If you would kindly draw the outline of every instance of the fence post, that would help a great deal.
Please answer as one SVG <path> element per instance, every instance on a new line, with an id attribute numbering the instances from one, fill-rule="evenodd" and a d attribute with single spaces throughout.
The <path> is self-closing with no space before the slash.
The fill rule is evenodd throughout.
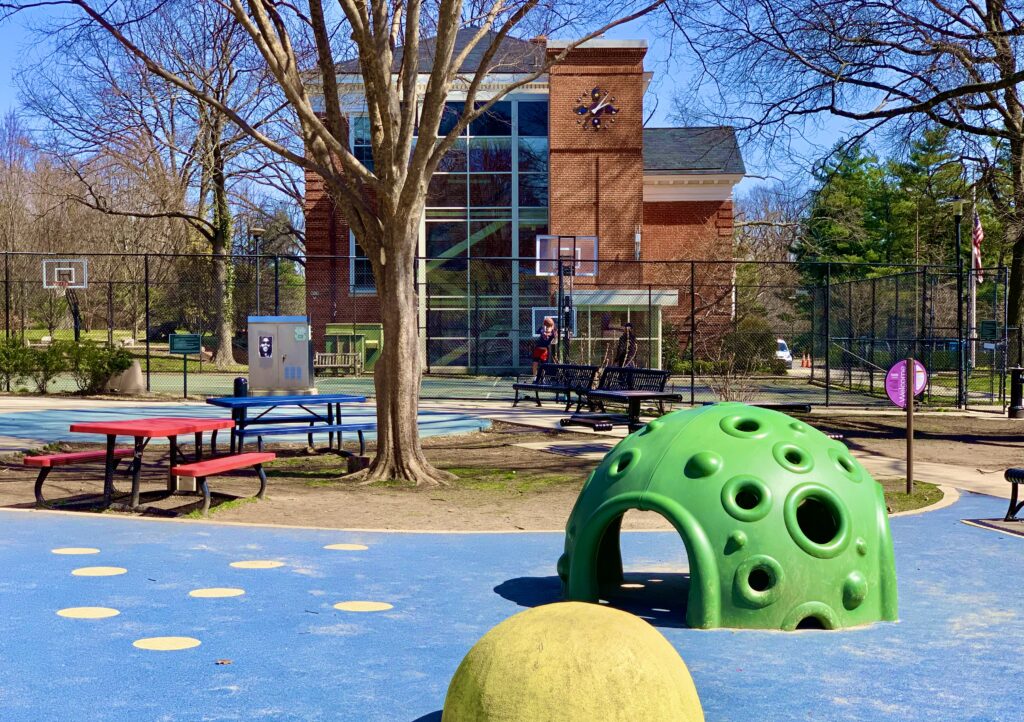
<path id="1" fill-rule="evenodd" d="M 274 259 L 274 312 L 278 317 L 280 314 L 280 257 L 275 254 Z"/>
<path id="2" fill-rule="evenodd" d="M 107 304 L 108 346 L 113 348 L 114 344 L 114 316 L 113 293 L 113 281 L 108 280 L 107 285 Z"/>
<path id="3" fill-rule="evenodd" d="M 652 360 L 653 344 L 653 324 L 652 326 L 653 317 L 652 308 L 653 310 L 652 297 L 652 288 L 651 284 L 648 284 L 648 305 L 647 328 L 647 333 L 648 339 L 647 343 L 648 349 L 648 359 L 647 368 L 653 368 Z M 661 365 L 661 360 L 659 357 L 659 369 Z"/>
<path id="4" fill-rule="evenodd" d="M 695 304 L 695 262 L 691 260 L 690 265 L 690 367 L 690 406 L 695 405 L 695 325 L 696 321 Z"/>
<path id="5" fill-rule="evenodd" d="M 10 338 L 11 316 L 10 266 L 9 265 L 9 253 L 5 251 L 4 256 L 5 297 L 5 338 Z"/>
<path id="6" fill-rule="evenodd" d="M 150 288 L 149 257 L 147 253 L 143 258 L 144 262 L 144 292 L 145 314 L 145 351 L 146 373 L 146 388 L 147 392 L 151 392 L 151 353 L 150 330 L 151 313 L 150 304 Z"/>
<path id="7" fill-rule="evenodd" d="M 474 301 L 473 324 L 473 339 L 472 354 L 474 370 L 475 375 L 479 375 L 480 324 L 479 323 L 480 303 L 478 282 L 474 280 L 473 285 Z"/>
<path id="8" fill-rule="evenodd" d="M 876 278 L 872 276 L 871 283 L 871 333 L 869 357 L 869 394 L 874 396 L 875 346 L 875 341 L 877 333 L 877 313 Z"/>
<path id="9" fill-rule="evenodd" d="M 826 262 L 826 271 L 825 302 L 824 312 L 825 334 L 825 347 L 824 351 L 825 369 L 825 406 L 828 407 L 830 403 L 830 383 L 831 379 L 830 368 L 831 340 L 831 321 L 830 317 L 831 295 L 831 262 Z"/>
<path id="10" fill-rule="evenodd" d="M 920 333 L 918 334 L 919 340 L 919 347 L 917 355 L 927 368 L 931 368 L 930 359 L 930 333 L 928 321 L 928 268 L 926 264 L 921 270 L 922 275 Z M 931 374 L 929 374 L 926 389 L 923 397 L 929 404 L 931 400 Z"/>

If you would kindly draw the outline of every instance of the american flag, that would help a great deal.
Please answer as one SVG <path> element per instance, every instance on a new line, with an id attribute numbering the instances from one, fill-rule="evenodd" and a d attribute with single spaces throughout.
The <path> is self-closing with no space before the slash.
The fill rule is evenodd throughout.
<path id="1" fill-rule="evenodd" d="M 984 233 L 978 212 L 975 208 L 973 216 L 972 245 L 972 267 L 976 274 L 976 279 L 979 284 L 984 281 L 982 270 L 981 244 L 984 238 Z"/>

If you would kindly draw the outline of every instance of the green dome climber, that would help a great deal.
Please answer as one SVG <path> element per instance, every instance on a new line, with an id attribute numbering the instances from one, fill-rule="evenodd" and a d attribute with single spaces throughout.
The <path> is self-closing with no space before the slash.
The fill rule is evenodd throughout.
<path id="1" fill-rule="evenodd" d="M 565 549 L 557 567 L 569 600 L 597 602 L 601 588 L 623 582 L 619 535 L 622 514 L 632 509 L 658 512 L 674 525 L 685 545 L 691 570 L 685 621 L 693 628 L 727 627 L 789 630 L 807 627 L 841 628 L 897 619 L 897 596 L 893 549 L 883 490 L 842 444 L 808 425 L 779 412 L 737 403 L 724 403 L 667 414 L 621 441 L 605 458 L 584 486 L 567 523 Z"/>

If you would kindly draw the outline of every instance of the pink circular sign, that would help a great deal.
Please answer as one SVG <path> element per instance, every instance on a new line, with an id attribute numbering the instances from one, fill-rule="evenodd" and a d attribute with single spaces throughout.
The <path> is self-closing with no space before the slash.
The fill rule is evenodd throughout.
<path id="1" fill-rule="evenodd" d="M 897 361 L 889 370 L 886 376 L 885 387 L 888 397 L 893 403 L 901 408 L 906 408 L 906 391 L 907 383 L 906 376 L 907 366 L 906 361 Z M 914 396 L 922 393 L 926 386 L 928 377 L 926 369 L 921 362 L 915 360 Z"/>

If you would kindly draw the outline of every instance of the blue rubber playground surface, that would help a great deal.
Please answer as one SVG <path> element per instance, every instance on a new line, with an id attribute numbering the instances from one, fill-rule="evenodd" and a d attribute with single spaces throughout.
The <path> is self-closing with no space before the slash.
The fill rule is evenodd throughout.
<path id="1" fill-rule="evenodd" d="M 0 717 L 4 720 L 438 720 L 448 682 L 462 656 L 485 631 L 519 610 L 559 598 L 554 566 L 563 544 L 557 533 L 481 534 L 371 533 L 174 523 L 87 515 L 0 511 Z M 686 566 L 683 543 L 671 532 L 624 533 L 622 550 L 630 581 L 645 585 L 617 601 L 649 618 L 683 655 L 693 675 L 709 721 L 790 720 L 1021 720 L 1019 661 L 1024 635 L 1023 539 L 966 526 L 959 519 L 1002 515 L 1006 501 L 968 494 L 950 508 L 893 520 L 900 593 L 900 622 L 849 631 L 755 632 L 689 630 L 680 626 L 679 588 Z M 118 612 L 104 618 L 75 618 L 103 612 L 58 611 L 97 606 Z M 178 637 L 176 652 L 139 648 L 176 643 L 143 641 Z M 235 596 L 191 596 L 190 591 L 229 588 Z"/>
<path id="2" fill-rule="evenodd" d="M 72 433 L 68 429 L 72 422 L 94 422 L 123 420 L 146 417 L 181 417 L 230 418 L 229 410 L 205 404 L 160 404 L 149 406 L 106 406 L 88 409 L 51 409 L 0 414 L 0 437 L 4 436 L 22 439 L 41 440 L 45 442 L 63 441 L 104 443 L 104 436 Z M 490 421 L 463 414 L 426 410 L 420 410 L 418 420 L 421 437 L 477 431 L 490 427 Z M 342 405 L 338 407 L 345 423 L 375 423 L 375 408 L 371 405 Z M 266 419 L 278 416 L 295 416 L 296 409 L 283 408 L 268 413 Z M 296 437 L 267 435 L 268 439 L 278 439 L 293 443 Z M 167 444 L 167 439 L 152 439 L 152 444 Z M 375 439 L 376 433 L 371 431 L 365 434 L 368 439 Z M 326 438 L 326 434 L 317 434 L 321 438 Z"/>

